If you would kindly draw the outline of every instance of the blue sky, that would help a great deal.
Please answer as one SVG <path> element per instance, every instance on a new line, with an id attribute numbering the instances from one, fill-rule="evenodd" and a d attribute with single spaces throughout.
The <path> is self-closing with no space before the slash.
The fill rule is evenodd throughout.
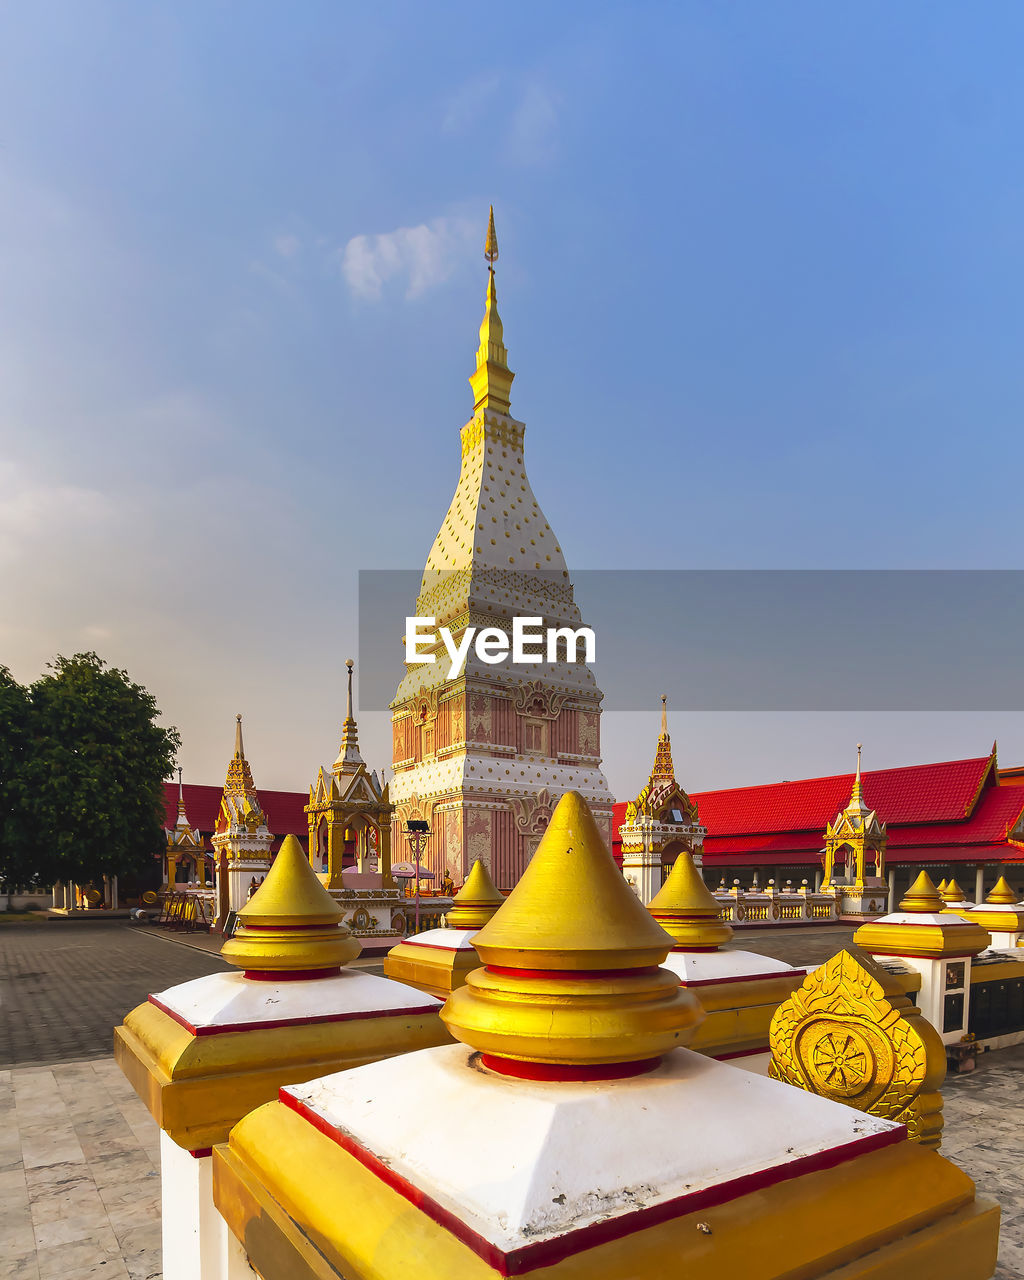
<path id="1" fill-rule="evenodd" d="M 0 658 L 28 681 L 54 653 L 92 647 L 151 687 L 185 739 L 182 761 L 192 781 L 219 781 L 241 709 L 258 783 L 300 787 L 337 748 L 341 660 L 354 646 L 357 569 L 422 565 L 454 487 L 485 279 L 481 247 L 488 203 L 494 202 L 501 248 L 497 284 L 533 487 L 574 568 L 1018 567 L 1024 194 L 1020 156 L 1024 15 L 1016 5 L 903 4 L 419 5 L 112 3 L 0 7 Z M 860 738 L 873 765 L 982 753 L 998 734 L 1004 761 L 1024 760 L 1019 714 L 871 715 L 679 715 L 672 721 L 681 781 L 698 789 L 846 768 Z M 648 769 L 657 716 L 606 716 L 604 744 L 614 790 L 634 793 Z M 387 723 L 373 716 L 363 730 L 371 764 L 389 759 Z"/>

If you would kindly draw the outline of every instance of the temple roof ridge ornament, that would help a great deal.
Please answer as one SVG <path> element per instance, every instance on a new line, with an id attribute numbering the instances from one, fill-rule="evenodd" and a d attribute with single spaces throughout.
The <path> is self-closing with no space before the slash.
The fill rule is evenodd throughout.
<path id="1" fill-rule="evenodd" d="M 562 796 L 536 852 L 514 890 L 472 942 L 486 967 L 471 972 L 465 986 L 453 992 L 441 1014 L 452 1035 L 482 1052 L 484 1065 L 503 1074 L 561 1080 L 632 1076 L 654 1068 L 665 1052 L 687 1041 L 703 1015 L 694 997 L 680 987 L 675 975 L 660 967 L 673 941 L 653 919 L 625 883 L 581 794 L 571 791 Z"/>

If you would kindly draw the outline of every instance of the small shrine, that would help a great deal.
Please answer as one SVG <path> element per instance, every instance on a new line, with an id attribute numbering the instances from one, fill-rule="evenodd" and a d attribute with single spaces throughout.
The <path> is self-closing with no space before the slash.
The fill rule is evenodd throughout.
<path id="1" fill-rule="evenodd" d="M 186 813 L 182 784 L 182 769 L 178 767 L 178 783 L 177 819 L 174 827 L 165 830 L 167 845 L 164 857 L 163 890 L 173 892 L 177 884 L 191 884 L 206 888 L 207 882 L 207 853 L 201 832 L 191 826 Z"/>
<path id="2" fill-rule="evenodd" d="M 647 905 L 661 888 L 679 854 L 685 852 L 693 855 L 698 865 L 706 829 L 699 823 L 697 806 L 676 781 L 667 722 L 667 698 L 662 696 L 661 726 L 653 767 L 647 784 L 640 792 L 636 800 L 627 805 L 624 821 L 620 828 L 623 874 L 642 902 Z"/>
<path id="3" fill-rule="evenodd" d="M 310 789 L 309 803 L 306 807 L 309 823 L 309 861 L 330 892 L 352 887 L 353 882 L 346 883 L 344 872 L 379 875 L 382 887 L 394 888 L 391 876 L 391 823 L 394 810 L 388 799 L 388 785 L 367 769 L 359 750 L 357 724 L 353 714 L 353 660 L 347 659 L 347 704 L 339 754 L 333 765 L 321 767 Z"/>
<path id="4" fill-rule="evenodd" d="M 660 891 L 649 904 L 650 914 L 674 940 L 663 966 L 677 974 L 682 987 L 697 997 L 706 1016 L 689 1043 L 691 1048 L 752 1072 L 767 1073 L 769 1061 L 769 1028 L 774 1011 L 802 981 L 806 972 L 775 959 L 750 952 L 720 949 L 733 937 L 733 928 L 722 919 L 722 909 L 705 884 L 691 854 L 681 853 Z"/>
<path id="5" fill-rule="evenodd" d="M 441 1016 L 458 1042 L 281 1088 L 279 1099 L 247 1115 L 214 1150 L 214 1201 L 255 1272 L 269 1280 L 339 1280 L 343 1277 L 490 1280 L 511 1276 L 553 1280 L 657 1280 L 676 1275 L 698 1280 L 781 1280 L 785 1277 L 900 1280 L 912 1274 L 988 1280 L 996 1265 L 999 1206 L 977 1199 L 971 1178 L 936 1152 L 908 1140 L 906 1126 L 682 1049 L 703 1016 L 695 999 L 662 964 L 673 942 L 629 890 L 583 797 L 572 791 L 561 798 L 537 851 L 514 890 L 473 941 L 483 963 L 448 999 Z"/>
<path id="6" fill-rule="evenodd" d="M 214 833 L 211 838 L 215 853 L 217 896 L 217 928 L 222 930 L 229 912 L 238 910 L 245 905 L 252 889 L 257 886 L 270 868 L 273 839 L 255 787 L 249 763 L 245 757 L 242 732 L 242 717 L 240 713 L 236 718 L 235 751 L 229 764 Z"/>
<path id="7" fill-rule="evenodd" d="M 861 743 L 857 743 L 857 767 L 850 802 L 828 826 L 825 833 L 824 874 L 820 892 L 836 897 L 839 918 L 870 919 L 885 911 L 888 897 L 885 864 L 887 837 L 885 824 L 879 821 L 876 811 L 869 809 L 864 799 L 861 775 Z"/>

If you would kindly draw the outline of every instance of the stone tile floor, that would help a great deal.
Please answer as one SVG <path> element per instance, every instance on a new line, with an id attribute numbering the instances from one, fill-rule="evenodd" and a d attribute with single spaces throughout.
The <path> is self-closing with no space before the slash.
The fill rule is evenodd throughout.
<path id="1" fill-rule="evenodd" d="M 151 1117 L 111 1058 L 0 1072 L 0 1277 L 22 1280 L 77 1280 L 101 1276 L 108 1280 L 158 1280 L 161 1275 L 159 1133 Z"/>

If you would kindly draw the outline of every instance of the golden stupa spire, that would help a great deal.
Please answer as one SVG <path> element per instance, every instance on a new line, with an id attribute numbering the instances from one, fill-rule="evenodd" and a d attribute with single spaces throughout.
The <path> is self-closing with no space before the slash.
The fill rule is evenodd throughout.
<path id="1" fill-rule="evenodd" d="M 864 801 L 861 774 L 861 763 L 862 743 L 857 743 L 857 765 L 850 800 L 844 812 L 851 814 L 866 815 L 869 811 Z"/>
<path id="2" fill-rule="evenodd" d="M 482 1064 L 503 1074 L 550 1080 L 619 1078 L 654 1069 L 663 1053 L 686 1042 L 703 1015 L 698 1004 L 670 972 L 658 967 L 673 943 L 626 885 L 583 798 L 573 790 L 562 797 L 535 854 L 513 892 L 472 943 L 486 966 L 470 973 L 465 986 L 452 993 L 441 1014 L 452 1035 L 482 1052 Z"/>
<path id="3" fill-rule="evenodd" d="M 503 340 L 503 326 L 497 309 L 494 264 L 498 257 L 497 239 L 494 227 L 493 206 L 491 206 L 485 248 L 489 274 L 484 318 L 480 328 L 480 343 L 477 354 L 477 367 L 469 379 L 474 397 L 474 409 L 490 408 L 507 415 L 510 409 L 510 391 L 514 375 L 507 366 L 507 352 Z"/>
<path id="4" fill-rule="evenodd" d="M 667 696 L 662 694 L 661 725 L 661 730 L 659 735 L 654 763 L 649 781 L 649 788 L 653 791 L 657 783 L 675 783 L 675 777 L 670 738 L 667 725 Z"/>
<path id="5" fill-rule="evenodd" d="M 1004 876 L 1000 876 L 985 900 L 986 904 L 999 905 L 1015 905 L 1017 901 L 1016 895 Z"/>
<path id="6" fill-rule="evenodd" d="M 346 715 L 343 725 L 342 741 L 334 769 L 344 771 L 347 767 L 353 770 L 363 762 L 358 746 L 358 737 L 357 724 L 353 714 L 353 659 L 349 658 L 346 662 L 347 672 L 347 696 Z"/>
<path id="7" fill-rule="evenodd" d="M 474 863 L 463 885 L 455 896 L 452 908 L 445 914 L 448 926 L 460 929 L 475 929 L 484 926 L 503 904 L 505 899 L 495 885 L 484 863 L 478 858 Z"/>
<path id="8" fill-rule="evenodd" d="M 733 928 L 719 919 L 721 908 L 706 886 L 689 852 L 679 854 L 667 879 L 648 906 L 649 913 L 675 941 L 675 951 L 715 951 L 733 936 Z"/>
<path id="9" fill-rule="evenodd" d="M 177 826 L 188 826 L 187 818 L 183 796 L 182 773 L 182 769 L 179 765 L 177 768 L 178 780 L 178 802 L 177 811 L 178 817 Z"/>
<path id="10" fill-rule="evenodd" d="M 240 713 L 236 715 L 236 725 L 235 748 L 234 754 L 235 758 L 244 759 L 244 754 L 242 731 L 242 715 Z"/>
<path id="11" fill-rule="evenodd" d="M 959 903 L 965 901 L 963 891 L 957 882 L 955 878 L 948 881 L 944 889 L 938 891 L 944 903 Z"/>
<path id="12" fill-rule="evenodd" d="M 286 836 L 262 885 L 238 914 L 239 925 L 233 937 L 226 942 L 221 953 L 227 962 L 245 970 L 246 977 L 270 981 L 282 975 L 288 978 L 332 976 L 358 955 L 362 947 L 343 922 L 343 911 L 313 871 L 296 836 Z"/>
<path id="13" fill-rule="evenodd" d="M 922 871 L 899 903 L 899 911 L 907 913 L 920 914 L 941 912 L 943 901 L 929 875 Z"/>
<path id="14" fill-rule="evenodd" d="M 237 797 L 249 797 L 251 806 L 258 810 L 259 802 L 249 764 L 245 757 L 242 736 L 242 717 L 240 713 L 236 717 L 236 729 L 234 754 L 228 766 L 224 792 Z"/>

